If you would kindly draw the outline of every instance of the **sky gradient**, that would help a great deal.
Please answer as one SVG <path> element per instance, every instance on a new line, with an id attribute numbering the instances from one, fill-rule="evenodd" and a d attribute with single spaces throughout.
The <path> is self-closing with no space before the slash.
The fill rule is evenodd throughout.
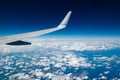
<path id="1" fill-rule="evenodd" d="M 4 0 L 0 1 L 0 36 L 15 34 L 23 33 L 28 32 L 45 29 L 53 27 L 56 27 L 61 21 L 69 10 L 73 12 L 68 25 L 65 29 L 48 34 L 44 35 L 56 36 L 116 36 L 120 37 L 120 1 L 118 0 L 74 0 Z"/>

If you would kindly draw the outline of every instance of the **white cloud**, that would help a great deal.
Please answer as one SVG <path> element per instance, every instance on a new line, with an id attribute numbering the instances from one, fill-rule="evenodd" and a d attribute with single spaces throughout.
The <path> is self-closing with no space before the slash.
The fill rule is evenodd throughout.
<path id="1" fill-rule="evenodd" d="M 35 79 L 39 79 L 43 78 L 55 80 L 57 79 L 62 80 L 66 80 L 64 79 L 68 80 L 73 79 L 73 77 L 77 79 L 75 80 L 83 79 L 84 77 L 84 79 L 88 78 L 87 75 L 88 74 L 83 73 L 82 72 L 80 76 L 73 76 L 71 72 L 67 74 L 64 74 L 64 73 L 67 69 L 68 65 L 70 67 L 77 68 L 82 67 L 84 68 L 89 67 L 92 65 L 86 61 L 88 60 L 84 58 L 80 56 L 81 57 L 78 57 L 73 53 L 69 51 L 52 51 L 50 55 L 49 53 L 48 55 L 49 51 L 48 52 L 46 50 L 47 49 L 43 49 L 43 52 L 46 52 L 48 53 L 44 54 L 43 54 L 38 51 L 38 53 L 35 52 L 33 53 L 37 55 L 33 55 L 32 53 L 28 54 L 24 55 L 26 54 L 22 54 L 20 55 L 18 54 L 20 58 L 20 59 L 17 60 L 15 56 L 11 57 L 9 56 L 5 59 L 3 61 L 4 64 L 4 61 L 8 63 L 9 61 L 9 59 L 14 59 L 15 57 L 17 64 L 14 65 L 18 66 L 13 69 L 12 67 L 13 73 L 19 66 L 19 68 L 23 68 L 22 71 L 26 71 L 29 70 L 28 73 L 29 74 L 22 73 L 18 73 L 10 76 L 10 79 L 17 78 L 18 80 L 21 79 L 34 79 L 35 75 L 37 78 L 35 78 Z M 38 67 L 41 66 L 45 67 L 42 69 L 38 69 L 40 68 L 36 69 L 30 68 L 28 67 L 33 67 L 36 66 Z M 27 58 L 32 59 L 26 62 L 25 61 L 24 63 L 25 59 L 29 59 Z M 52 68 L 53 69 L 55 68 L 59 68 L 57 69 L 56 69 L 51 72 Z M 10 68 L 8 67 L 4 68 L 6 69 Z M 49 66 L 52 65 L 53 65 L 53 67 Z M 43 71 L 47 71 L 47 73 L 45 72 Z M 37 59 L 34 59 L 35 58 Z"/>
<path id="2" fill-rule="evenodd" d="M 62 67 L 63 63 L 57 63 L 53 66 L 58 68 Z"/>
<path id="3" fill-rule="evenodd" d="M 46 77 L 50 79 L 55 75 L 51 73 L 46 73 L 45 76 Z"/>
<path id="4" fill-rule="evenodd" d="M 107 80 L 107 77 L 103 76 L 101 76 L 101 79 L 103 80 Z"/>
<path id="5" fill-rule="evenodd" d="M 7 53 L 11 53 L 22 52 L 33 51 L 37 49 L 45 48 L 49 48 L 59 50 L 74 50 L 78 51 L 91 50 L 106 50 L 116 48 L 120 48 L 120 40 L 118 39 L 99 39 L 101 40 L 97 39 L 78 39 L 80 40 L 73 39 L 75 40 L 71 39 L 67 40 L 62 39 L 64 40 L 59 39 L 55 39 L 51 40 L 52 39 L 48 40 L 50 39 L 41 39 L 43 40 L 39 39 L 34 39 L 36 40 L 30 40 L 33 44 L 34 45 L 26 46 L 12 46 L 4 45 L 0 45 L 0 53 L 4 54 Z"/>
<path id="6" fill-rule="evenodd" d="M 52 80 L 70 80 L 70 77 L 67 75 L 59 75 L 52 77 Z"/>
<path id="7" fill-rule="evenodd" d="M 97 78 L 93 78 L 92 80 L 99 80 Z"/>
<path id="8" fill-rule="evenodd" d="M 114 77 L 116 78 L 112 78 L 111 80 L 120 80 L 120 78 Z"/>
<path id="9" fill-rule="evenodd" d="M 17 80 L 30 80 L 31 79 L 30 76 L 24 73 L 18 73 L 16 74 L 15 74 L 9 77 L 9 80 L 13 80 L 17 78 Z"/>
<path id="10" fill-rule="evenodd" d="M 34 73 L 38 78 L 40 78 L 45 74 L 39 70 L 36 69 Z"/>
<path id="11" fill-rule="evenodd" d="M 104 74 L 109 74 L 111 72 L 109 71 L 105 71 Z"/>
<path id="12" fill-rule="evenodd" d="M 43 45 L 48 48 L 51 48 L 49 47 L 53 48 L 57 48 L 58 50 L 58 48 L 64 50 L 75 50 L 79 51 L 90 50 L 105 50 L 115 48 L 120 48 L 120 40 L 118 39 L 84 39 L 74 40 L 76 39 L 72 40 L 74 39 L 66 40 L 62 40 L 64 41 L 60 40 L 56 39 L 57 40 L 53 39 L 55 40 L 49 40 L 45 41 L 47 40 L 42 40 L 41 43 L 36 40 L 36 42 L 33 41 L 34 44 L 36 45 L 43 46 Z"/>
<path id="13" fill-rule="evenodd" d="M 51 67 L 46 67 L 42 70 L 49 70 L 50 68 Z"/>

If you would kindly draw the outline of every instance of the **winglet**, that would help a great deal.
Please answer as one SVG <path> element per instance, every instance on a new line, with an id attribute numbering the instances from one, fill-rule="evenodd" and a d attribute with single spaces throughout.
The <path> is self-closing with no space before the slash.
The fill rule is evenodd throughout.
<path id="1" fill-rule="evenodd" d="M 68 22 L 71 15 L 72 11 L 69 11 L 65 17 L 57 28 L 61 29 L 66 27 Z"/>

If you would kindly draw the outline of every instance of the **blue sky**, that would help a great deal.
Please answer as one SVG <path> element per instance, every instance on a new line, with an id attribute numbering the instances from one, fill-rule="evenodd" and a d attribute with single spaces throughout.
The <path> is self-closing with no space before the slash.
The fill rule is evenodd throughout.
<path id="1" fill-rule="evenodd" d="M 71 18 L 68 25 L 65 29 L 48 34 L 46 35 L 51 36 L 98 36 L 120 36 L 120 1 L 116 0 L 112 1 L 114 0 L 2 0 L 4 1 L 0 1 L 0 36 L 15 34 L 16 34 L 33 31 L 37 30 L 50 28 L 52 27 L 56 27 L 64 17 L 69 10 L 73 11 Z"/>

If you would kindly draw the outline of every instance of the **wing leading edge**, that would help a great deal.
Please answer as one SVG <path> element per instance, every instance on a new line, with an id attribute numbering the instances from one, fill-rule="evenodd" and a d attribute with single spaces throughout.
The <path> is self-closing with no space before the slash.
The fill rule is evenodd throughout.
<path id="1" fill-rule="evenodd" d="M 8 36 L 0 37 L 0 44 L 10 44 L 17 41 L 23 41 L 21 40 L 33 37 L 40 35 L 46 34 L 52 32 L 62 29 L 66 27 L 72 12 L 73 11 L 69 11 L 65 17 L 60 24 L 56 27 L 48 29 L 42 30 L 31 32 L 19 34 Z"/>

